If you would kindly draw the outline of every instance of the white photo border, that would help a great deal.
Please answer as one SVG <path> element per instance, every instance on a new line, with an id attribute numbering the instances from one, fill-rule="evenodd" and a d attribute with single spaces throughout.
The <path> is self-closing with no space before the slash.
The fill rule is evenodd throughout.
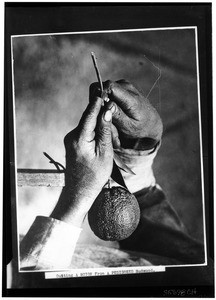
<path id="1" fill-rule="evenodd" d="M 146 266 L 136 267 L 119 267 L 109 268 L 110 272 L 117 270 L 133 270 L 136 274 L 140 272 L 147 273 L 149 269 L 152 269 L 152 272 L 160 272 L 165 271 L 166 268 L 169 268 L 205 266 L 207 265 L 207 253 L 206 230 L 206 221 L 205 206 L 204 183 L 203 157 L 202 140 L 202 131 L 201 108 L 200 89 L 199 62 L 198 39 L 198 31 L 197 26 L 180 26 L 176 27 L 170 27 L 148 28 L 132 29 L 110 30 L 79 31 L 75 32 L 65 32 L 49 33 L 31 34 L 11 35 L 11 55 L 12 77 L 12 84 L 13 106 L 14 142 L 15 173 L 15 177 L 16 207 L 16 223 L 18 260 L 18 269 L 20 273 L 45 272 L 53 272 L 53 277 L 47 274 L 45 278 L 62 278 L 57 275 L 62 273 L 66 274 L 63 278 L 67 277 L 67 275 L 77 272 L 79 273 L 84 272 L 88 272 L 94 274 L 94 269 L 91 268 L 87 269 L 48 270 L 45 269 L 41 270 L 20 270 L 20 263 L 19 256 L 20 258 L 19 247 L 19 233 L 18 210 L 18 193 L 17 168 L 16 134 L 15 94 L 14 73 L 14 68 L 13 45 L 13 39 L 21 37 L 45 36 L 60 35 L 75 35 L 84 34 L 113 33 L 130 32 L 153 31 L 179 30 L 190 29 L 195 31 L 196 62 L 197 86 L 198 113 L 199 117 L 199 130 L 200 152 L 201 173 L 202 195 L 203 226 L 204 238 L 205 262 L 201 264 L 168 265 L 160 266 L 160 269 L 158 266 L 144 267 Z M 115 275 L 113 274 L 107 274 L 106 268 L 101 268 L 101 272 L 105 269 L 105 275 Z M 96 275 L 88 275 L 91 276 L 98 276 Z"/>

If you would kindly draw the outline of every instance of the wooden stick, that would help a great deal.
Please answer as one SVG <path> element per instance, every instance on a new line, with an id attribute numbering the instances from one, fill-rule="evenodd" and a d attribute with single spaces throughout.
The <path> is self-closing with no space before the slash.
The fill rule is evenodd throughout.
<path id="1" fill-rule="evenodd" d="M 94 53 L 95 52 L 91 52 L 91 55 L 93 62 L 95 68 L 98 81 L 100 85 L 101 90 L 101 94 L 103 91 L 103 85 L 101 77 L 97 63 L 97 59 Z"/>

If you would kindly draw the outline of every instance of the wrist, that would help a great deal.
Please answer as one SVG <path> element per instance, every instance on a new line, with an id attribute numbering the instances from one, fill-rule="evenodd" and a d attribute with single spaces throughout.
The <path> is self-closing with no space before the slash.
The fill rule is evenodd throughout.
<path id="1" fill-rule="evenodd" d="M 78 227 L 81 227 L 86 215 L 88 212 L 92 204 L 99 193 L 95 194 L 94 194 L 90 192 L 87 194 L 84 190 L 83 192 L 79 191 L 76 191 L 70 187 L 65 186 L 63 189 L 58 202 L 56 206 L 50 216 L 51 217 L 71 224 Z"/>

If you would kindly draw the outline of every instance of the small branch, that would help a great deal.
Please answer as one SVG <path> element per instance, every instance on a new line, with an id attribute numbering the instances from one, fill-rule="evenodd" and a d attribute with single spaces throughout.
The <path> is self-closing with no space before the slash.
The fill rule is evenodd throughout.
<path id="1" fill-rule="evenodd" d="M 50 163 L 54 164 L 58 171 L 60 171 L 60 166 L 64 171 L 65 169 L 65 167 L 61 164 L 58 162 L 57 162 L 53 159 L 45 152 L 42 153 L 50 160 Z"/>
<path id="2" fill-rule="evenodd" d="M 101 76 L 99 70 L 97 63 L 97 59 L 94 53 L 95 52 L 91 52 L 91 55 L 95 69 L 98 81 L 100 85 L 101 90 L 101 94 L 103 91 L 103 85 Z"/>

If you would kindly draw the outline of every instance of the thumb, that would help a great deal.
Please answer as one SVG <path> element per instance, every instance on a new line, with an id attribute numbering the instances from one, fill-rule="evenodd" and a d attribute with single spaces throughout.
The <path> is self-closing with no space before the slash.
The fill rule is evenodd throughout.
<path id="1" fill-rule="evenodd" d="M 112 135 L 111 131 L 112 117 L 112 111 L 110 110 L 106 110 L 101 116 L 99 123 L 96 140 L 96 146 L 99 150 L 99 153 L 103 153 L 108 152 L 110 151 L 108 150 L 112 148 Z"/>
<path id="2" fill-rule="evenodd" d="M 112 117 L 113 124 L 117 127 L 117 129 L 124 133 L 125 133 L 125 128 L 127 133 L 128 130 L 128 126 L 129 127 L 132 122 L 133 124 L 133 118 L 130 118 L 115 102 L 111 101 L 110 100 L 107 104 L 107 108 L 112 111 L 113 114 Z"/>

